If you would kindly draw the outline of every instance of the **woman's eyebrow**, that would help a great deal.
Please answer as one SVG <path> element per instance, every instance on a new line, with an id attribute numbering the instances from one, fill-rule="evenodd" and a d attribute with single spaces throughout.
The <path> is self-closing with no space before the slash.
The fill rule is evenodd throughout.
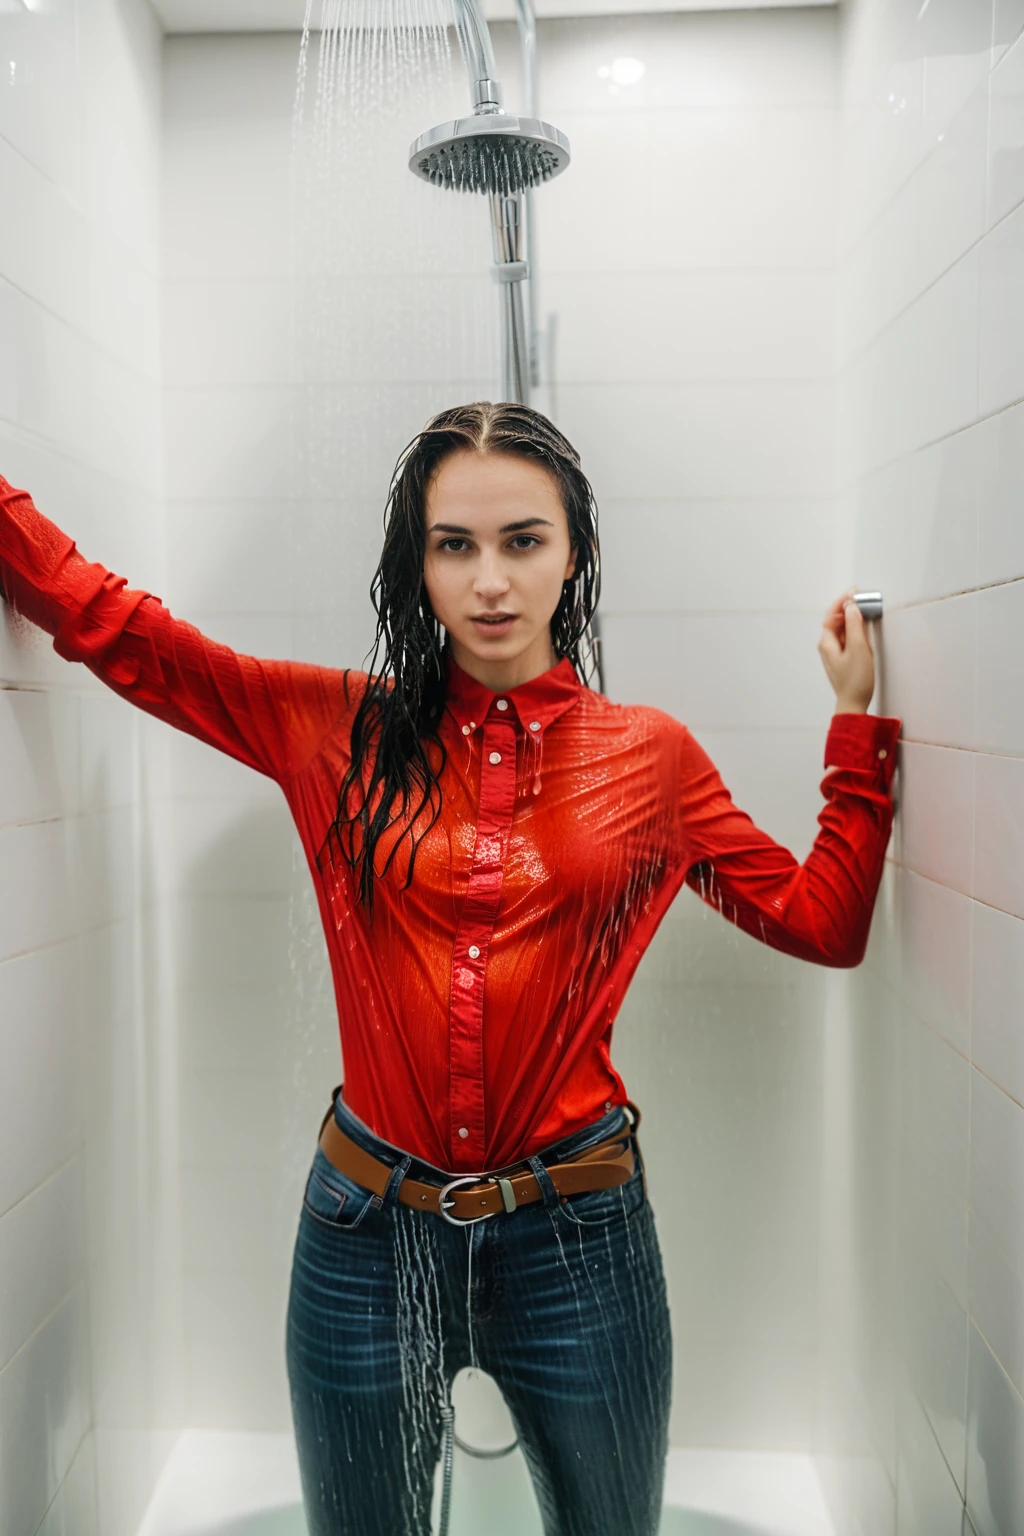
<path id="1" fill-rule="evenodd" d="M 518 532 L 537 526 L 555 526 L 549 520 L 539 517 L 532 517 L 504 525 L 498 531 L 502 534 Z M 465 526 L 439 522 L 431 525 L 427 531 L 431 533 L 439 533 L 472 536 L 472 530 Z"/>

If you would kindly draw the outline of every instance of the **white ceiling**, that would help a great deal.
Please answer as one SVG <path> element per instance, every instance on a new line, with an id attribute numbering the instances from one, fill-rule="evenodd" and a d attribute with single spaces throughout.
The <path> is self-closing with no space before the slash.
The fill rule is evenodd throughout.
<path id="1" fill-rule="evenodd" d="M 176 33 L 254 31 L 289 31 L 302 29 L 305 12 L 305 0 L 151 0 L 167 31 Z M 534 0 L 539 17 L 581 16 L 635 13 L 672 12 L 835 5 L 838 0 Z M 484 0 L 484 10 L 489 19 L 510 19 L 514 17 L 514 0 Z M 322 12 L 318 0 L 313 7 L 314 19 Z"/>

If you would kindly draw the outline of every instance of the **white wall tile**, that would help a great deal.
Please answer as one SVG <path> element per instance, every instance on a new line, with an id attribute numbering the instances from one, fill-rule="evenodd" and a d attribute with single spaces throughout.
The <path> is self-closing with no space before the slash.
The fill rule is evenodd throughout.
<path id="1" fill-rule="evenodd" d="M 694 729 L 826 730 L 835 699 L 816 650 L 820 618 L 804 614 L 662 614 L 607 616 L 601 633 L 607 659 L 606 684 L 609 696 L 623 702 L 646 704 L 665 710 Z"/>
<path id="2" fill-rule="evenodd" d="M 985 226 L 985 196 L 989 109 L 987 80 L 983 75 L 981 83 L 942 128 L 936 130 L 929 151 L 914 176 L 916 196 L 916 284 L 919 292 L 956 262 L 981 236 Z"/>
<path id="3" fill-rule="evenodd" d="M 967 1507 L 978 1536 L 1012 1536 L 1024 1519 L 1024 1402 L 1012 1387 L 977 1329 L 970 1327 L 970 1382 L 968 1438 Z"/>
<path id="4" fill-rule="evenodd" d="M 886 615 L 883 641 L 888 705 L 890 711 L 904 719 L 903 736 L 920 741 L 964 748 L 974 747 L 976 737 L 976 659 L 979 595 L 969 594 L 899 609 Z"/>
<path id="5" fill-rule="evenodd" d="M 978 614 L 977 746 L 984 751 L 1024 756 L 1024 722 L 1019 704 L 1024 676 L 1024 666 L 1019 645 L 1024 618 L 1024 578 L 981 591 L 977 597 Z"/>
<path id="6" fill-rule="evenodd" d="M 984 445 L 978 427 L 946 437 L 915 454 L 911 461 L 911 493 L 905 524 L 902 600 L 912 602 L 965 592 L 977 584 L 979 507 Z"/>
<path id="7" fill-rule="evenodd" d="M 977 761 L 975 824 L 976 859 L 973 892 L 977 899 L 1024 918 L 1024 759 L 978 754 Z"/>
<path id="8" fill-rule="evenodd" d="M 0 270 L 6 279 L 66 322 L 81 322 L 85 312 L 85 268 L 84 259 L 85 225 L 82 215 L 61 192 L 15 150 L 6 140 L 0 137 L 0 174 L 5 190 L 7 214 L 0 229 Z"/>
<path id="9" fill-rule="evenodd" d="M 921 176 L 914 175 L 901 185 L 844 257 L 837 274 L 837 290 L 842 299 L 837 316 L 840 360 L 846 363 L 912 303 L 919 290 L 918 232 L 922 197 Z"/>
<path id="10" fill-rule="evenodd" d="M 974 1062 L 984 1074 L 1020 1103 L 1024 1104 L 1024 1025 L 1021 1020 L 1019 1002 L 1024 993 L 1024 923 L 1021 919 L 976 901 L 973 905 L 973 962 L 971 1054 Z"/>
<path id="11" fill-rule="evenodd" d="M 970 1221 L 970 1290 L 972 1318 L 996 1356 L 1002 1368 L 1018 1392 L 1024 1379 L 1024 1308 L 1021 1298 L 1024 1287 L 1024 1232 L 1018 1210 L 1007 1220 L 1006 1203 L 1000 1199 L 999 1221 L 1004 1224 L 997 1230 L 972 1210 Z M 985 1150 L 991 1152 L 992 1134 L 986 1131 L 982 1139 L 989 1144 Z M 1018 1130 L 1012 1149 L 1019 1153 L 1021 1137 Z"/>
<path id="12" fill-rule="evenodd" d="M 824 775 L 823 754 L 825 730 L 725 731 L 708 728 L 700 730 L 700 744 L 714 762 L 735 803 L 750 815 L 755 822 L 803 862 L 819 830 L 817 819 L 824 802 L 819 788 Z"/>
<path id="13" fill-rule="evenodd" d="M 59 820 L 0 829 L 0 908 L 5 914 L 3 938 L 0 944 L 0 957 L 5 959 L 60 942 L 72 935 L 75 926 L 73 904 L 68 886 L 72 863 L 65 827 Z"/>
<path id="14" fill-rule="evenodd" d="M 964 1313 L 968 1307 L 967 1220 L 971 1068 L 968 1059 L 912 1014 L 904 1012 L 900 1037 L 900 1124 L 907 1203 L 904 1214 L 908 1262 L 935 1269 L 936 1276 L 953 1295 Z"/>
<path id="15" fill-rule="evenodd" d="M 1024 28 L 1024 7 L 1021 0 L 994 0 L 993 35 L 993 65 L 997 64 L 1005 51 L 1017 38 Z"/>
<path id="16" fill-rule="evenodd" d="M 822 617 L 843 582 L 835 552 L 832 503 L 821 500 L 782 502 L 768 499 L 722 500 L 683 501 L 606 500 L 601 504 L 602 613 L 661 610 L 706 611 L 787 610 L 820 600 Z M 742 548 L 747 558 L 740 562 L 733 557 Z"/>
<path id="17" fill-rule="evenodd" d="M 1020 361 L 1021 341 L 1024 336 L 1024 303 L 1018 281 L 1024 237 L 1024 209 L 1012 213 L 987 236 L 980 249 L 979 407 L 982 414 L 993 412 L 1024 396 L 1024 367 Z"/>
<path id="18" fill-rule="evenodd" d="M 994 1243 L 1014 1271 L 1024 1270 L 1024 1190 L 1018 1176 L 1024 1144 L 1024 1108 L 976 1068 L 971 1072 L 971 1161 L 970 1165 L 971 1251 L 972 1286 L 977 1262 L 987 1263 L 989 1257 L 982 1251 Z M 974 1222 L 980 1223 L 981 1237 L 976 1239 Z"/>
<path id="19" fill-rule="evenodd" d="M 1024 1202 L 1017 1173 L 1024 1151 L 1024 1109 L 977 1071 L 972 1080 L 971 1229 L 971 1306 L 976 1325 L 971 1334 L 971 1379 L 968 1445 L 968 1507 L 979 1532 L 1014 1530 L 1022 1491 L 1016 1478 L 1020 1465 L 1018 1440 L 1024 1429 L 1019 1393 L 1024 1369 L 1024 1310 L 1021 1305 L 1021 1277 L 1024 1273 Z"/>
<path id="20" fill-rule="evenodd" d="M 1011 39 L 1007 38 L 1007 47 L 992 74 L 989 86 L 989 133 L 986 192 L 986 219 L 988 227 L 994 225 L 1019 204 L 1024 196 L 1024 50 L 1018 40 L 1010 47 Z M 999 47 L 998 31 L 995 39 Z"/>
<path id="21" fill-rule="evenodd" d="M 240 1403 L 244 1403 L 249 1426 L 254 1430 L 284 1433 L 290 1431 L 284 1356 L 279 1340 L 283 1337 L 287 1292 L 287 1274 L 283 1265 L 267 1271 L 239 1267 L 223 1270 L 202 1267 L 186 1272 L 186 1341 L 196 1367 L 192 1375 L 188 1405 L 189 1422 L 213 1428 L 236 1428 Z"/>
<path id="22" fill-rule="evenodd" d="M 91 1430 L 83 1440 L 67 1473 L 48 1509 L 36 1536 L 99 1536 L 95 1455 L 95 1434 Z"/>
<path id="23" fill-rule="evenodd" d="M 0 1375 L 0 1527 L 55 1536 L 132 1536 L 156 1471 L 150 1452 L 176 1414 L 170 1403 L 178 1370 L 172 1304 L 177 1266 L 171 1214 L 148 1183 L 146 1216 L 116 1180 L 85 1177 L 91 1148 L 116 1124 L 123 1128 L 114 1167 L 144 1175 L 154 1166 L 138 1159 L 142 1104 L 161 1177 L 173 1161 L 173 1141 L 160 1140 L 162 1104 L 171 1101 L 167 1042 L 142 982 L 140 958 L 146 947 L 147 847 L 132 825 L 146 783 L 126 705 L 99 694 L 97 681 L 60 661 L 41 632 L 16 637 L 4 617 L 2 712 L 0 835 L 0 954 L 22 956 L 0 965 L 0 1098 L 0 1199 L 6 1326 L 2 1354 L 20 1346 Z M 3 100 L 0 104 L 0 374 L 3 473 L 33 491 L 43 510 L 72 529 L 87 555 L 124 563 L 137 584 L 159 586 L 158 251 L 160 29 L 146 0 L 55 1 L 3 18 Z M 151 1287 L 128 1252 L 141 1227 L 162 1282 Z M 132 1374 L 113 1364 L 123 1345 L 104 1319 L 112 1308 L 131 1347 Z M 135 1286 L 130 1309 L 117 1282 L 119 1261 Z M 145 1076 L 149 1067 L 160 1077 L 162 1102 Z"/>
<path id="24" fill-rule="evenodd" d="M 76 999 L 80 997 L 80 980 L 74 945 L 64 945 L 0 965 L 0 1055 L 3 1065 L 2 1082 L 7 1085 L 0 1120 L 0 1210 L 7 1211 L 75 1153 L 83 1138 L 82 1107 L 75 1091 L 82 1069 L 82 1040 Z M 54 1122 L 39 1115 L 38 1105 L 50 1098 L 65 1105 L 67 1111 Z"/>
<path id="25" fill-rule="evenodd" d="M 0 1374 L 0 1514 L 5 1531 L 35 1532 L 68 1470 L 90 1422 L 90 1394 L 88 1355 L 88 1316 L 84 1286 L 77 1286 Z"/>
<path id="26" fill-rule="evenodd" d="M 287 907 L 283 898 L 231 897 L 188 897 L 177 903 L 177 957 L 183 974 L 204 985 L 222 987 L 234 985 L 265 987 L 277 997 L 283 997 L 291 977 L 287 953 Z"/>
<path id="27" fill-rule="evenodd" d="M 991 62 L 993 0 L 971 0 L 970 5 L 958 0 L 934 0 L 918 12 L 916 41 L 924 60 L 924 107 L 922 131 L 924 145 L 931 145 L 946 129 L 950 120 L 988 74 Z"/>
<path id="28" fill-rule="evenodd" d="M 976 430 L 981 438 L 981 493 L 978 528 L 978 582 L 986 584 L 1014 579 L 1024 575 L 1024 522 L 1019 515 L 1018 488 L 1024 463 L 1024 408 L 1014 407 L 981 424 Z"/>
<path id="29" fill-rule="evenodd" d="M 552 114 L 579 109 L 609 111 L 702 106 L 721 110 L 753 107 L 830 108 L 834 105 L 836 56 L 833 17 L 808 18 L 791 12 L 776 17 L 754 12 L 737 21 L 708 11 L 667 17 L 655 15 L 591 17 L 583 27 L 571 20 L 541 20 L 537 29 L 541 66 L 541 111 Z M 620 56 L 638 57 L 647 68 L 637 85 L 611 91 L 614 82 L 598 71 Z M 508 42 L 515 46 L 514 29 L 508 28 Z"/>
<path id="30" fill-rule="evenodd" d="M 829 112 L 718 111 L 696 108 L 681 112 L 654 114 L 563 113 L 559 124 L 573 147 L 573 168 L 558 184 L 558 197 L 546 196 L 537 213 L 546 270 L 677 270 L 690 266 L 828 267 L 833 259 L 833 115 Z M 649 197 L 650 184 L 672 189 L 670 196 Z M 615 198 L 616 218 L 606 216 L 609 196 Z M 638 163 L 646 166 L 643 179 L 635 174 Z"/>
<path id="31" fill-rule="evenodd" d="M 216 799 L 193 799 L 175 804 L 157 831 L 163 845 L 159 864 L 165 889 L 187 895 L 282 895 L 289 889 L 292 864 L 292 821 L 282 795 L 274 807 Z"/>
<path id="32" fill-rule="evenodd" d="M 971 1030 L 971 939 L 972 901 L 958 891 L 904 869 L 899 882 L 904 999 L 915 1014 L 966 1057 L 970 1054 Z"/>
<path id="33" fill-rule="evenodd" d="M 556 366 L 562 383 L 680 382 L 685 380 L 780 379 L 830 376 L 833 362 L 834 277 L 829 270 L 772 271 L 716 268 L 673 273 L 651 272 L 559 272 L 544 276 L 542 295 L 543 309 L 556 312 L 558 324 Z"/>
<path id="34" fill-rule="evenodd" d="M 7 823 L 38 821 L 65 814 L 73 814 L 78 805 L 79 705 L 74 696 L 8 689 L 0 691 L 0 760 L 4 762 L 5 783 L 0 818 Z"/>
<path id="35" fill-rule="evenodd" d="M 972 422 L 984 407 L 984 390 L 979 392 L 979 282 L 984 289 L 984 282 L 979 276 L 979 260 L 976 251 L 970 251 L 921 295 L 912 312 L 912 328 L 906 341 L 914 348 L 915 371 L 912 419 L 916 445 L 931 442 Z"/>
<path id="36" fill-rule="evenodd" d="M 5 90 L 0 101 L 0 132 L 10 145 L 49 180 L 56 183 L 72 203 L 80 200 L 82 180 L 81 145 L 79 134 L 67 130 L 80 121 L 82 84 L 77 68 L 76 47 L 76 7 L 73 0 L 56 0 L 42 15 L 7 7 L 3 24 Z"/>
<path id="37" fill-rule="evenodd" d="M 832 392 L 822 383 L 782 381 L 669 386 L 571 385 L 558 387 L 559 425 L 578 448 L 599 498 L 712 497 L 819 497 L 830 493 L 832 484 Z"/>
<path id="38" fill-rule="evenodd" d="M 962 1536 L 962 1497 L 924 1412 L 912 1390 L 908 1387 L 901 1393 L 898 1428 L 899 1459 L 898 1468 L 898 1536 Z"/>
<path id="39" fill-rule="evenodd" d="M 919 1251 L 905 1236 L 902 1276 L 906 1365 L 912 1390 L 920 1400 L 944 1458 L 959 1488 L 964 1489 L 966 1453 L 966 1388 L 968 1364 L 968 1318 L 961 1305 L 940 1276 L 930 1256 Z"/>
<path id="40" fill-rule="evenodd" d="M 80 1157 L 63 1164 L 53 1175 L 0 1217 L 0 1287 L 6 1300 L 0 1319 L 0 1371 L 86 1275 L 87 1257 L 83 1168 Z"/>

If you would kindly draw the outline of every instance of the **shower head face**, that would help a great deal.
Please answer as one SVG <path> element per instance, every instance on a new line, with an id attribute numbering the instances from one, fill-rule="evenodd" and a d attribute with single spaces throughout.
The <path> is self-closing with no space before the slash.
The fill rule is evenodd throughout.
<path id="1" fill-rule="evenodd" d="M 481 114 L 441 125 L 420 136 L 410 148 L 409 170 L 432 184 L 454 190 L 509 195 L 535 187 L 561 173 L 570 162 L 569 140 L 559 130 L 540 120 L 497 113 Z"/>

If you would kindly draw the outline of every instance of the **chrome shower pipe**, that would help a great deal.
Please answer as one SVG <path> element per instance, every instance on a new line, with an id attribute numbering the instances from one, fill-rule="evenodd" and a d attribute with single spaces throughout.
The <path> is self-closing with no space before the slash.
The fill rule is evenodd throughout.
<path id="1" fill-rule="evenodd" d="M 495 61 L 487 23 L 480 10 L 478 0 L 453 0 L 454 19 L 461 52 L 469 76 L 471 101 L 475 113 L 493 113 L 502 111 L 502 94 L 500 85 L 495 76 Z"/>
<path id="2" fill-rule="evenodd" d="M 503 339 L 503 399 L 529 404 L 530 367 L 529 340 L 523 289 L 529 287 L 529 268 L 524 256 L 523 223 L 524 193 L 507 194 L 490 194 L 494 259 L 493 275 L 501 291 Z"/>
<path id="3" fill-rule="evenodd" d="M 540 383 L 539 337 L 537 318 L 536 275 L 537 271 L 533 197 L 532 191 L 528 188 L 524 194 L 525 252 L 529 273 L 523 284 L 529 383 L 534 386 Z M 536 20 L 533 0 L 516 0 L 516 16 L 520 45 L 523 103 L 526 115 L 532 118 L 537 115 L 537 43 Z"/>
<path id="4" fill-rule="evenodd" d="M 502 393 L 506 400 L 528 403 L 530 394 L 532 325 L 529 329 L 523 287 L 530 274 L 523 229 L 527 229 L 526 194 L 518 192 L 507 195 L 493 194 L 490 199 L 494 256 L 494 277 L 501 290 L 502 324 Z M 495 64 L 488 26 L 477 0 L 453 0 L 455 23 L 461 51 L 469 75 L 471 102 L 476 116 L 503 113 L 502 87 L 495 77 Z M 531 0 L 516 0 L 524 62 L 524 87 L 532 94 L 535 71 L 536 38 Z M 532 116 L 532 98 L 527 105 L 527 113 Z M 531 58 L 527 66 L 527 47 Z"/>

